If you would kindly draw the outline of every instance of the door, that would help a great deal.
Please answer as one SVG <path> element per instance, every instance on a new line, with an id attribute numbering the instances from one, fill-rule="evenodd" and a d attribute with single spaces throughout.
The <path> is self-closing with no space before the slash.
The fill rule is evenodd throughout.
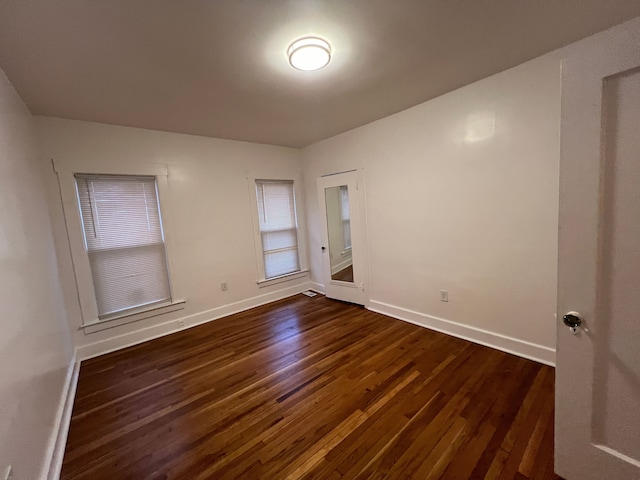
<path id="1" fill-rule="evenodd" d="M 325 291 L 327 297 L 363 305 L 367 303 L 365 279 L 366 265 L 366 245 L 362 220 L 360 191 L 358 187 L 358 175 L 356 171 L 318 177 L 318 188 L 322 233 L 322 251 Z"/>
<path id="2" fill-rule="evenodd" d="M 563 68 L 563 97 L 561 133 L 558 306 L 559 312 L 556 383 L 556 472 L 567 480 L 640 479 L 640 18 L 572 46 Z M 565 324 L 572 325 L 582 322 L 574 331 Z"/>

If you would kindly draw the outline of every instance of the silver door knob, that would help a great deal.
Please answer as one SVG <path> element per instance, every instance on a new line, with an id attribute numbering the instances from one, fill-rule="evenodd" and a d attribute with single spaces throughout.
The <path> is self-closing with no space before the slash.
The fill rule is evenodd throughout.
<path id="1" fill-rule="evenodd" d="M 563 323 L 575 334 L 577 330 L 581 325 L 583 321 L 582 317 L 579 313 L 574 311 L 570 311 L 563 316 Z"/>

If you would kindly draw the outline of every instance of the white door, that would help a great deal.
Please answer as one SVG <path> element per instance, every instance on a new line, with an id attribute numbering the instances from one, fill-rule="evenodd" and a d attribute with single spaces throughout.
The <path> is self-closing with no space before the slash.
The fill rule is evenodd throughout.
<path id="1" fill-rule="evenodd" d="M 366 267 L 366 244 L 361 206 L 361 192 L 359 188 L 357 171 L 352 171 L 317 178 L 322 232 L 322 251 L 325 291 L 326 297 L 363 305 L 368 303 L 365 281 Z"/>
<path id="2" fill-rule="evenodd" d="M 561 159 L 560 165 L 559 308 L 556 385 L 556 472 L 567 480 L 640 480 L 640 18 L 580 43 L 570 49 L 563 70 L 563 89 Z M 582 324 L 573 334 L 569 327 L 563 325 L 563 315 L 571 311 L 579 312 L 567 318 L 569 323 L 582 316 Z"/>

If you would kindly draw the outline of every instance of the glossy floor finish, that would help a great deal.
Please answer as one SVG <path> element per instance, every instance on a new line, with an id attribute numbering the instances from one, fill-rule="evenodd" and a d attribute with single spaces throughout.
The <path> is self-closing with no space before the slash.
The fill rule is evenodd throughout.
<path id="1" fill-rule="evenodd" d="M 431 331 L 348 304 L 317 297 L 299 295 L 82 363 L 61 479 L 338 479 L 342 478 L 553 479 L 553 368 Z"/>

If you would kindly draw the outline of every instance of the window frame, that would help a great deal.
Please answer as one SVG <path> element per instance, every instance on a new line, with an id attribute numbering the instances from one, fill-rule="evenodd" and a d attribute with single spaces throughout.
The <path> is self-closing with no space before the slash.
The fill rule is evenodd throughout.
<path id="1" fill-rule="evenodd" d="M 254 243 L 256 256 L 257 276 L 257 283 L 260 288 L 308 276 L 308 264 L 306 246 L 306 226 L 304 214 L 302 181 L 300 175 L 293 175 L 289 174 L 279 175 L 251 175 L 247 176 L 250 198 L 254 236 Z M 262 241 L 262 233 L 260 229 L 256 181 L 275 182 L 283 182 L 292 183 L 293 189 L 296 223 L 299 270 L 294 272 L 267 279 L 265 269 Z"/>
<path id="2" fill-rule="evenodd" d="M 155 243 L 156 246 L 161 246 L 164 256 L 164 266 L 166 270 L 168 285 L 168 298 L 130 307 L 100 315 L 98 317 L 101 322 L 106 320 L 128 316 L 135 312 L 151 310 L 155 307 L 159 307 L 173 303 L 173 294 L 167 258 L 167 252 L 163 224 L 163 219 L 159 197 L 157 176 L 149 175 L 126 175 L 82 174 L 79 173 L 74 175 L 76 186 L 76 196 L 78 203 L 79 211 L 82 222 L 84 246 L 88 256 L 90 259 L 92 253 L 99 254 L 100 250 L 105 250 L 98 248 L 90 249 L 87 237 L 87 225 L 82 212 L 82 202 L 79 181 L 89 182 L 92 179 L 109 180 L 114 183 L 119 181 L 145 180 L 153 184 L 153 190 L 155 190 L 157 213 L 158 214 L 160 241 Z M 93 218 L 98 217 L 98 209 L 96 203 L 91 200 L 92 195 L 88 194 L 89 209 Z M 121 250 L 131 251 L 144 245 L 139 245 L 135 247 L 117 247 Z M 92 277 L 95 281 L 95 275 L 92 269 Z M 144 246 L 149 246 L 153 244 L 147 244 Z M 94 223 L 93 228 L 97 228 Z M 97 297 L 97 292 L 94 291 Z"/>
<path id="3" fill-rule="evenodd" d="M 77 292 L 81 318 L 81 327 L 85 333 L 93 333 L 110 328 L 183 309 L 186 303 L 175 283 L 173 263 L 171 254 L 173 242 L 169 234 L 170 212 L 164 202 L 167 193 L 168 181 L 168 167 L 162 164 L 126 164 L 115 162 L 104 165 L 97 165 L 86 162 L 53 159 L 53 163 L 58 179 L 59 191 L 62 203 L 62 212 L 66 226 L 69 249 Z M 93 277 L 85 244 L 79 199 L 77 193 L 76 174 L 94 175 L 147 176 L 155 177 L 158 200 L 164 237 L 165 250 L 171 302 L 153 304 L 127 310 L 99 320 Z"/>

